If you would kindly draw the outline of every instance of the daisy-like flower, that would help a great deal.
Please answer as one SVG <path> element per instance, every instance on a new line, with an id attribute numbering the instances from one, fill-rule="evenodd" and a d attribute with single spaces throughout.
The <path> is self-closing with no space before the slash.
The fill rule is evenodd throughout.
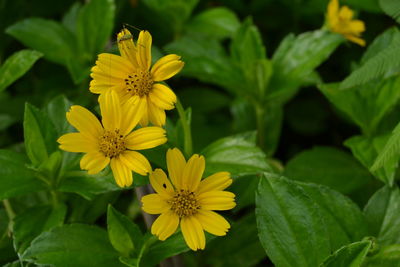
<path id="1" fill-rule="evenodd" d="M 342 6 L 339 10 L 339 4 L 338 0 L 331 0 L 328 6 L 327 15 L 326 15 L 329 28 L 333 32 L 341 34 L 348 40 L 357 44 L 361 46 L 365 46 L 365 40 L 360 39 L 361 33 L 365 31 L 365 26 L 363 21 L 359 20 L 353 20 L 354 13 L 348 6 Z"/>
<path id="2" fill-rule="evenodd" d="M 150 182 L 156 193 L 144 196 L 141 200 L 143 205 L 142 209 L 149 214 L 161 214 L 152 225 L 151 232 L 161 240 L 165 240 L 174 233 L 180 224 L 181 230 L 187 244 L 192 250 L 205 249 L 205 237 L 204 230 L 216 236 L 224 236 L 230 227 L 229 223 L 220 215 L 212 210 L 229 210 L 235 207 L 234 193 L 222 191 L 231 184 L 232 180 L 228 172 L 219 172 L 201 180 L 205 167 L 205 158 L 196 154 L 191 157 L 187 162 L 181 152 L 176 148 L 168 150 L 167 155 L 167 164 L 169 175 L 169 180 L 163 170 L 157 169 L 150 174 Z"/>
<path id="3" fill-rule="evenodd" d="M 80 161 L 80 166 L 82 170 L 87 170 L 89 174 L 94 174 L 98 173 L 110 164 L 116 183 L 121 187 L 130 186 L 132 183 L 132 171 L 142 175 L 146 175 L 152 170 L 149 162 L 144 156 L 135 150 L 140 150 L 152 148 L 162 144 L 166 142 L 165 130 L 159 127 L 146 127 L 133 131 L 132 130 L 137 124 L 140 118 L 139 114 L 145 107 L 139 103 L 133 103 L 133 100 L 127 101 L 122 107 L 116 92 L 110 91 L 99 97 L 100 108 L 102 119 L 101 123 L 90 111 L 83 107 L 76 105 L 72 106 L 70 110 L 66 115 L 68 122 L 80 132 L 68 133 L 62 136 L 57 140 L 60 145 L 60 149 L 71 152 L 81 152 L 86 153 Z"/>
<path id="4" fill-rule="evenodd" d="M 102 94 L 109 90 L 113 90 L 118 93 L 123 103 L 128 99 L 135 98 L 139 101 L 144 102 L 145 107 L 141 112 L 140 124 L 145 127 L 150 121 L 153 125 L 160 126 L 165 124 L 166 119 L 165 110 L 169 110 L 173 109 L 176 102 L 176 96 L 174 92 L 164 84 L 158 83 L 170 78 L 179 72 L 183 68 L 184 64 L 178 55 L 172 54 L 165 56 L 160 59 L 151 67 L 151 52 L 152 38 L 149 32 L 145 31 L 140 32 L 137 43 L 135 44 L 131 33 L 127 29 L 123 29 L 117 36 L 118 45 L 121 56 L 107 53 L 103 53 L 99 55 L 95 65 L 91 70 L 91 76 L 93 79 L 90 84 L 90 92 L 97 94 Z"/>

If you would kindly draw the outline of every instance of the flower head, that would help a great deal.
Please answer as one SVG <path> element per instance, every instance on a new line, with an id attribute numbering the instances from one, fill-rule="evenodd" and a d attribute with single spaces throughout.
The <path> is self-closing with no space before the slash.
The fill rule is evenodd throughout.
<path id="1" fill-rule="evenodd" d="M 156 193 L 147 195 L 142 198 L 143 210 L 150 214 L 161 214 L 152 225 L 151 232 L 161 240 L 165 240 L 175 232 L 179 224 L 186 243 L 192 250 L 205 249 L 205 237 L 204 230 L 214 235 L 221 236 L 225 235 L 230 227 L 229 223 L 221 216 L 212 210 L 229 210 L 235 207 L 234 194 L 223 190 L 231 184 L 232 180 L 228 172 L 219 172 L 201 180 L 205 167 L 205 158 L 196 154 L 191 157 L 187 162 L 181 152 L 177 148 L 168 150 L 167 155 L 167 164 L 169 175 L 169 179 L 162 169 L 157 169 L 150 175 L 150 182 Z"/>
<path id="2" fill-rule="evenodd" d="M 327 15 L 326 14 L 328 25 L 331 31 L 341 34 L 350 41 L 360 45 L 361 46 L 365 46 L 365 40 L 360 39 L 361 33 L 365 31 L 365 26 L 363 21 L 359 20 L 353 20 L 354 13 L 348 6 L 342 6 L 339 10 L 339 4 L 338 0 L 331 0 L 328 6 Z"/>
<path id="3" fill-rule="evenodd" d="M 57 140 L 60 145 L 60 149 L 71 152 L 81 152 L 86 153 L 82 158 L 80 162 L 81 169 L 88 170 L 88 174 L 96 174 L 110 164 L 116 183 L 121 187 L 130 186 L 132 183 L 132 171 L 144 175 L 151 172 L 151 166 L 147 159 L 141 154 L 134 150 L 139 150 L 153 148 L 166 142 L 165 130 L 159 127 L 145 127 L 132 132 L 132 129 L 138 124 L 140 111 L 144 109 L 143 103 L 133 103 L 133 99 L 126 102 L 125 105 L 121 106 L 118 96 L 115 92 L 111 91 L 102 95 L 99 99 L 102 118 L 101 124 L 95 115 L 85 108 L 77 105 L 72 106 L 69 112 L 66 114 L 68 122 L 76 128 L 79 132 L 75 133 L 68 133 L 62 136 Z"/>
<path id="4" fill-rule="evenodd" d="M 153 125 L 160 126 L 165 124 L 166 119 L 165 110 L 169 110 L 173 109 L 176 102 L 176 96 L 172 90 L 164 84 L 158 83 L 170 78 L 179 72 L 183 68 L 184 64 L 178 55 L 172 54 L 165 56 L 160 59 L 151 67 L 151 52 L 152 38 L 149 32 L 141 30 L 136 45 L 133 41 L 133 36 L 127 29 L 123 29 L 117 36 L 118 45 L 121 56 L 107 53 L 103 53 L 99 55 L 95 65 L 91 70 L 91 76 L 93 79 L 90 84 L 90 91 L 97 94 L 102 94 L 109 90 L 113 90 L 118 93 L 123 103 L 128 99 L 134 98 L 138 101 L 143 102 L 145 107 L 140 114 L 140 124 L 145 127 L 150 121 Z"/>

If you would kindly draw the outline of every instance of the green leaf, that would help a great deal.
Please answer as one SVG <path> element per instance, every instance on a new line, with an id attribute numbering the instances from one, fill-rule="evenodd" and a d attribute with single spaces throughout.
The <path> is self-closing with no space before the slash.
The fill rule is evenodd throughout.
<path id="1" fill-rule="evenodd" d="M 262 150 L 255 145 L 255 137 L 253 133 L 247 134 L 237 135 L 223 138 L 214 142 L 205 148 L 201 153 L 206 158 L 206 174 L 212 174 L 221 171 L 228 171 L 234 176 L 240 176 L 261 173 L 265 171 L 272 171 L 266 160 L 266 157 Z"/>
<path id="2" fill-rule="evenodd" d="M 289 177 L 296 180 L 307 182 L 311 182 L 328 186 L 342 193 L 349 193 L 359 188 L 370 180 L 371 176 L 369 172 L 362 166 L 349 154 L 341 150 L 331 147 L 314 147 L 313 149 L 304 151 L 298 154 L 290 160 L 287 164 L 284 172 L 285 176 Z"/>
<path id="3" fill-rule="evenodd" d="M 326 226 L 323 219 L 323 214 L 318 206 L 306 193 L 301 187 L 294 182 L 284 178 L 269 176 L 261 177 L 256 196 L 256 215 L 260 241 L 272 262 L 277 266 L 316 266 L 326 258 L 330 253 L 331 249 Z"/>
<path id="4" fill-rule="evenodd" d="M 48 158 L 48 155 L 57 150 L 57 146 L 56 141 L 57 136 L 54 127 L 51 123 L 46 115 L 35 107 L 26 102 L 25 106 L 24 123 L 23 122 L 24 130 L 25 148 L 28 156 L 33 164 L 33 165 L 38 166 Z"/>
<path id="5" fill-rule="evenodd" d="M 362 241 L 360 242 L 356 242 L 345 246 L 336 251 L 336 252 L 327 258 L 320 266 L 323 267 L 360 267 L 363 263 L 370 247 L 371 247 L 371 241 Z"/>
<path id="6" fill-rule="evenodd" d="M 64 15 L 62 19 L 62 23 L 71 33 L 76 34 L 76 24 L 78 19 L 79 13 L 82 7 L 82 4 L 79 2 L 75 2 L 70 8 Z"/>
<path id="7" fill-rule="evenodd" d="M 142 246 L 143 242 L 143 236 L 138 226 L 133 223 L 130 219 L 116 210 L 109 204 L 107 214 L 107 222 L 108 234 L 110 241 L 114 248 L 118 251 L 123 255 L 127 257 L 131 256 L 134 251 L 138 252 Z"/>
<path id="8" fill-rule="evenodd" d="M 22 256 L 22 259 L 39 264 L 53 265 L 61 267 L 84 267 L 91 266 L 106 267 L 113 266 L 117 267 L 124 266 L 118 259 L 119 255 L 112 247 L 108 239 L 106 231 L 98 227 L 79 224 L 72 224 L 54 228 L 48 232 L 43 233 L 33 241 L 31 245 Z"/>
<path id="9" fill-rule="evenodd" d="M 400 243 L 400 191 L 397 186 L 392 188 L 385 186 L 376 192 L 370 199 L 364 209 L 364 211 L 370 230 L 370 234 L 377 237 L 378 244 L 387 245 L 396 244 Z"/>
<path id="10" fill-rule="evenodd" d="M 185 26 L 185 30 L 189 33 L 200 33 L 209 37 L 210 38 L 216 38 L 221 39 L 233 36 L 239 27 L 240 23 L 235 13 L 227 8 L 223 7 L 215 7 L 217 8 L 208 9 L 196 16 L 188 22 Z"/>
<path id="11" fill-rule="evenodd" d="M 46 188 L 45 184 L 35 177 L 35 173 L 31 170 L 26 167 L 28 160 L 25 155 L 8 150 L 0 150 L 0 185 L 0 200 L 16 196 L 43 190 Z"/>
<path id="12" fill-rule="evenodd" d="M 400 23 L 400 5 L 398 1 L 394 0 L 379 0 L 379 4 L 382 9 L 386 14 L 390 16 L 394 19 L 399 23 Z"/>
<path id="13" fill-rule="evenodd" d="M 43 53 L 45 58 L 53 62 L 64 65 L 66 64 L 66 60 L 74 55 L 74 36 L 67 29 L 57 22 L 40 18 L 29 18 L 24 20 L 20 21 L 6 29 L 6 32 L 14 37 L 27 46 Z"/>
<path id="14" fill-rule="evenodd" d="M 397 245 L 393 245 L 380 247 L 378 253 L 372 255 L 367 257 L 363 263 L 363 267 L 399 267 L 400 265 L 400 244 L 395 244 Z"/>
<path id="15" fill-rule="evenodd" d="M 15 53 L 8 58 L 0 68 L 0 92 L 2 91 L 26 73 L 33 65 L 42 55 L 42 54 L 36 51 L 32 50 L 22 50 Z"/>
<path id="16" fill-rule="evenodd" d="M 49 230 L 54 227 L 59 226 L 63 224 L 67 209 L 65 205 L 60 205 L 54 208 L 50 206 L 37 206 L 31 207 L 19 214 L 14 218 L 13 232 L 14 240 L 14 246 L 20 255 L 29 247 L 33 239 L 40 235 L 41 233 Z"/>

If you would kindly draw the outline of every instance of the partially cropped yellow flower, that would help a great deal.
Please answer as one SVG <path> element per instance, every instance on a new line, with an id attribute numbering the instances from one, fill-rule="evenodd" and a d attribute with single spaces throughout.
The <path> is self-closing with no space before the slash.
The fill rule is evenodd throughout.
<path id="1" fill-rule="evenodd" d="M 118 93 L 123 103 L 130 98 L 135 98 L 144 103 L 145 107 L 141 112 L 140 124 L 145 127 L 150 122 L 154 125 L 161 126 L 165 124 L 166 119 L 165 110 L 169 110 L 173 109 L 176 102 L 176 96 L 174 92 L 164 84 L 158 83 L 170 78 L 179 72 L 183 68 L 184 64 L 178 55 L 172 54 L 165 56 L 160 59 L 151 67 L 151 52 L 152 38 L 149 32 L 141 30 L 136 45 L 133 41 L 132 35 L 127 29 L 123 29 L 118 35 L 118 45 L 121 56 L 105 53 L 99 55 L 95 65 L 91 70 L 91 76 L 93 79 L 90 84 L 90 91 L 97 94 L 101 94 L 111 89 Z"/>
<path id="2" fill-rule="evenodd" d="M 186 243 L 192 250 L 205 249 L 205 237 L 204 230 L 214 235 L 221 236 L 225 235 L 230 227 L 229 223 L 221 216 L 212 210 L 229 210 L 236 206 L 233 193 L 223 190 L 231 184 L 232 180 L 228 172 L 219 172 L 201 180 L 205 167 L 205 158 L 196 154 L 191 157 L 187 163 L 181 152 L 177 148 L 168 150 L 167 155 L 167 164 L 169 175 L 169 180 L 163 170 L 157 168 L 150 176 L 150 182 L 156 193 L 147 195 L 142 198 L 143 210 L 150 214 L 161 214 L 152 225 L 151 232 L 161 240 L 165 240 L 175 232 L 179 224 Z"/>
<path id="3" fill-rule="evenodd" d="M 342 6 L 339 10 L 339 4 L 338 0 L 331 0 L 328 6 L 327 15 L 327 19 L 328 25 L 331 31 L 341 34 L 350 41 L 360 45 L 361 46 L 365 46 L 365 40 L 360 39 L 361 33 L 365 31 L 365 26 L 363 21 L 359 20 L 353 20 L 354 13 L 348 6 Z"/>
<path id="4" fill-rule="evenodd" d="M 152 148 L 162 144 L 166 142 L 165 130 L 159 127 L 145 127 L 132 132 L 132 130 L 137 124 L 140 118 L 139 115 L 144 106 L 132 103 L 133 100 L 127 101 L 124 106 L 121 106 L 118 96 L 115 92 L 111 91 L 106 93 L 99 98 L 102 119 L 101 123 L 90 111 L 83 107 L 76 105 L 72 106 L 69 112 L 66 114 L 68 122 L 76 128 L 79 132 L 75 133 L 68 133 L 62 136 L 57 140 L 60 145 L 60 149 L 71 152 L 81 152 L 86 153 L 82 158 L 80 162 L 81 169 L 88 170 L 88 174 L 95 174 L 102 171 L 109 163 L 116 182 L 120 187 L 130 186 L 132 183 L 132 171 L 146 176 L 151 170 L 150 164 L 144 156 L 134 150 L 140 150 Z"/>

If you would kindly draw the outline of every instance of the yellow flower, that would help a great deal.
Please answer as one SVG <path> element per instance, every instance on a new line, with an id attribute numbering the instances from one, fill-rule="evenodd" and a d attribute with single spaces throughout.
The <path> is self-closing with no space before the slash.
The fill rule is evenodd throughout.
<path id="1" fill-rule="evenodd" d="M 352 20 L 354 13 L 348 6 L 342 6 L 339 10 L 339 4 L 338 0 L 331 0 L 328 6 L 327 15 L 327 19 L 328 25 L 331 31 L 341 34 L 350 41 L 360 45 L 361 46 L 365 46 L 365 40 L 360 39 L 361 33 L 365 31 L 365 26 L 363 21 L 359 20 Z"/>
<path id="2" fill-rule="evenodd" d="M 183 68 L 184 64 L 178 55 L 172 54 L 165 56 L 160 59 L 151 67 L 151 52 L 152 38 L 149 32 L 141 30 L 136 45 L 133 41 L 132 35 L 127 29 L 123 29 L 118 35 L 117 39 L 121 56 L 105 53 L 99 55 L 95 65 L 91 70 L 91 76 L 93 79 L 90 84 L 90 92 L 97 94 L 101 94 L 111 89 L 116 91 L 119 95 L 123 103 L 130 98 L 135 98 L 144 103 L 145 107 L 141 112 L 140 124 L 145 127 L 150 121 L 153 125 L 160 126 L 164 125 L 166 120 L 165 110 L 169 110 L 173 109 L 176 102 L 176 95 L 170 88 L 160 82 L 168 79 L 175 75 Z"/>
<path id="3" fill-rule="evenodd" d="M 204 230 L 214 235 L 221 236 L 225 235 L 230 227 L 229 223 L 221 216 L 211 210 L 229 210 L 235 207 L 234 193 L 222 191 L 231 184 L 232 180 L 228 172 L 219 172 L 201 180 L 205 167 L 205 161 L 203 156 L 193 155 L 186 163 L 184 155 L 176 148 L 168 150 L 167 155 L 167 164 L 170 181 L 162 169 L 156 169 L 150 176 L 150 182 L 156 193 L 147 195 L 142 198 L 143 205 L 142 209 L 149 214 L 161 214 L 152 225 L 151 232 L 161 240 L 165 240 L 175 232 L 179 224 L 186 243 L 192 250 L 205 249 L 205 237 Z"/>
<path id="4" fill-rule="evenodd" d="M 139 114 L 145 105 L 133 104 L 133 100 L 127 101 L 125 105 L 121 106 L 118 96 L 115 92 L 111 91 L 99 97 L 102 119 L 101 123 L 90 111 L 83 107 L 76 105 L 72 106 L 70 110 L 66 115 L 68 122 L 80 132 L 74 133 L 69 133 L 62 136 L 57 140 L 60 145 L 60 149 L 71 152 L 81 152 L 86 153 L 82 158 L 80 162 L 81 169 L 88 170 L 88 174 L 95 174 L 102 171 L 109 163 L 116 182 L 120 187 L 130 186 L 132 183 L 132 171 L 144 175 L 151 172 L 151 166 L 147 159 L 141 154 L 133 150 L 140 150 L 152 148 L 162 144 L 166 142 L 165 130 L 159 127 L 145 127 L 132 132 L 132 130 L 137 124 L 140 118 Z"/>

